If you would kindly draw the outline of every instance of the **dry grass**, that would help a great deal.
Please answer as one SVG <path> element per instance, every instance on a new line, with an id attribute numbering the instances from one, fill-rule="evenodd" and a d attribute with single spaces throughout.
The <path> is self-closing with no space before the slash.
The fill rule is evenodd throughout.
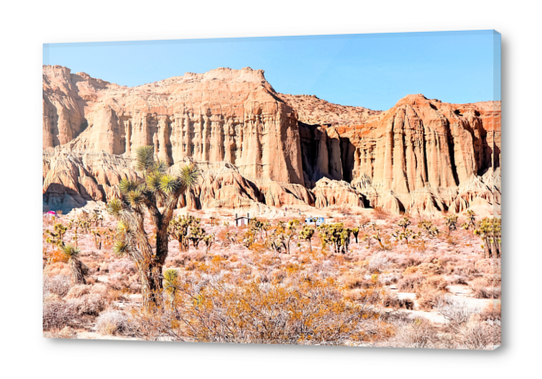
<path id="1" fill-rule="evenodd" d="M 141 287 L 136 267 L 127 257 L 119 258 L 111 251 L 115 225 L 108 219 L 100 229 L 104 236 L 101 250 L 97 248 L 92 235 L 80 232 L 78 242 L 82 250 L 81 259 L 89 268 L 86 286 L 70 286 L 70 267 L 60 259 L 46 259 L 55 256 L 51 246 L 44 247 L 44 328 L 50 336 L 61 338 L 76 338 L 78 331 L 155 340 L 316 344 L 450 348 L 487 348 L 496 344 L 500 337 L 500 306 L 473 312 L 447 290 L 449 285 L 468 285 L 475 298 L 500 298 L 500 264 L 498 260 L 487 260 L 483 258 L 479 242 L 471 231 L 458 230 L 449 235 L 428 236 L 405 243 L 390 238 L 400 218 L 377 209 L 370 218 L 361 218 L 351 214 L 334 218 L 334 222 L 342 221 L 351 227 L 377 220 L 385 250 L 374 239 L 368 244 L 361 236 L 375 233 L 370 228 L 360 230 L 359 244 L 351 238 L 348 254 L 336 254 L 320 247 L 315 233 L 311 253 L 307 243 L 295 236 L 291 244 L 291 254 L 279 254 L 271 250 L 259 236 L 249 249 L 243 246 L 240 237 L 247 231 L 247 227 L 224 226 L 223 221 L 205 224 L 206 232 L 216 234 L 216 242 L 208 254 L 203 247 L 179 252 L 177 241 L 171 241 L 165 268 L 175 268 L 179 273 L 179 287 L 174 308 L 166 302 L 149 315 L 141 311 Z M 414 309 L 429 316 L 436 314 L 447 321 L 439 325 L 419 316 L 417 320 L 407 315 Z M 416 294 L 416 300 L 398 296 L 396 291 Z M 433 220 L 434 225 L 444 230 L 438 220 Z M 69 230 L 65 238 L 72 238 Z"/>

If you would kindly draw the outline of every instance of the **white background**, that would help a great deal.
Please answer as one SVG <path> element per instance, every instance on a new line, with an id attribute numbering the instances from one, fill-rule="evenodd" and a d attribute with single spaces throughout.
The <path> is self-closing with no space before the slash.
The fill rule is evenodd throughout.
<path id="1" fill-rule="evenodd" d="M 535 1 L 362 1 L 297 2 L 293 1 L 147 1 L 52 1 L 34 2 L 2 2 L 0 13 L 0 135 L 1 147 L 0 186 L 1 190 L 0 305 L 0 376 L 7 378 L 51 378 L 142 377 L 146 375 L 165 377 L 303 377 L 439 377 L 539 377 L 541 314 L 539 280 L 541 271 L 540 222 L 541 181 L 540 158 L 541 143 L 540 96 L 541 74 L 540 12 Z M 456 30 L 495 29 L 502 33 L 503 75 L 503 215 L 504 219 L 503 296 L 503 346 L 495 352 L 435 351 L 315 347 L 259 346 L 45 340 L 41 338 L 41 116 L 41 43 L 61 42 L 288 35 Z"/>

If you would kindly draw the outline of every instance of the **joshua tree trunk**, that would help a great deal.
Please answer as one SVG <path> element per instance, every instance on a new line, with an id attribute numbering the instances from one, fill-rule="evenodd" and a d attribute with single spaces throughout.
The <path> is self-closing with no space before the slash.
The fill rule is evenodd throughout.
<path id="1" fill-rule="evenodd" d="M 74 285 L 85 285 L 86 281 L 84 276 L 84 272 L 83 263 L 78 259 L 74 257 L 73 257 L 69 259 L 69 265 L 71 270 L 72 276 L 72 280 Z"/>
<path id="2" fill-rule="evenodd" d="M 150 309 L 151 307 L 159 302 L 162 290 L 162 282 L 161 278 L 162 272 L 162 264 L 155 262 L 151 265 L 137 264 L 141 282 L 141 290 L 143 301 L 143 305 L 145 309 Z"/>

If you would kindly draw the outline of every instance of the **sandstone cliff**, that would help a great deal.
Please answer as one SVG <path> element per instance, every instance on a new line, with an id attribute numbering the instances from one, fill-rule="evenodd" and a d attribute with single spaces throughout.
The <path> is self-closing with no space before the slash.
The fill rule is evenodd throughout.
<path id="1" fill-rule="evenodd" d="M 203 207 L 243 207 L 261 203 L 275 207 L 287 205 L 380 207 L 395 212 L 462 211 L 475 205 L 498 210 L 500 203 L 500 102 L 484 102 L 472 104 L 450 104 L 416 95 L 408 95 L 387 111 L 374 111 L 360 107 L 349 107 L 329 103 L 314 96 L 278 94 L 265 79 L 263 71 L 250 69 L 234 70 L 221 68 L 202 74 L 191 74 L 130 88 L 95 79 L 84 73 L 72 74 L 69 69 L 59 66 L 44 66 L 44 124 L 44 202 L 50 206 L 60 206 L 64 195 L 73 206 L 92 200 L 104 201 L 116 195 L 115 186 L 122 177 L 136 175 L 130 164 L 132 152 L 140 145 L 154 145 L 156 155 L 174 168 L 188 160 L 198 163 L 204 173 L 200 185 L 182 200 L 180 206 Z"/>
<path id="2" fill-rule="evenodd" d="M 495 171 L 500 165 L 500 102 L 487 102 L 472 104 L 450 104 L 428 99 L 421 95 L 408 95 L 388 111 L 369 114 L 358 124 L 337 124 L 329 126 L 335 117 L 331 115 L 329 121 L 323 113 L 319 115 L 318 126 L 300 122 L 300 133 L 305 185 L 311 189 L 322 177 L 350 182 L 367 200 L 368 207 L 380 206 L 394 210 L 447 210 L 465 183 L 484 180 L 479 177 L 489 171 Z M 500 187 L 491 185 L 489 191 L 498 192 L 493 200 L 500 203 Z M 298 107 L 303 107 L 303 101 L 290 103 L 300 114 L 304 114 Z M 490 199 L 487 205 L 493 205 Z"/>
<path id="3" fill-rule="evenodd" d="M 59 66 L 44 66 L 44 150 L 66 144 L 71 150 L 125 154 L 129 157 L 137 146 L 154 145 L 158 157 L 171 165 L 188 157 L 198 162 L 228 162 L 237 166 L 243 176 L 254 180 L 265 179 L 291 183 L 304 184 L 303 180 L 297 121 L 292 109 L 277 97 L 271 85 L 264 78 L 263 71 L 247 68 L 240 70 L 221 68 L 202 74 L 188 74 L 132 88 L 124 87 L 94 79 L 83 73 L 71 74 L 69 69 Z"/>

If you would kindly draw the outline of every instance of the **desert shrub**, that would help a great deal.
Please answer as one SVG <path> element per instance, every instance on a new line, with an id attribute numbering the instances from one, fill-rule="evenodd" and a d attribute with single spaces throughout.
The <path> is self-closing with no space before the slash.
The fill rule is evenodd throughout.
<path id="1" fill-rule="evenodd" d="M 53 249 L 50 251 L 45 253 L 45 256 L 47 264 L 48 265 L 60 262 L 66 263 L 68 262 L 68 258 L 61 250 L 58 246 L 53 246 Z"/>
<path id="2" fill-rule="evenodd" d="M 65 298 L 66 300 L 80 298 L 85 295 L 89 294 L 91 286 L 87 285 L 73 285 L 75 286 L 71 287 Z"/>
<path id="3" fill-rule="evenodd" d="M 90 288 L 90 292 L 94 294 L 98 294 L 103 297 L 107 297 L 108 293 L 108 289 L 106 285 L 101 283 L 97 283 L 99 284 L 92 285 Z"/>
<path id="4" fill-rule="evenodd" d="M 398 282 L 397 286 L 400 291 L 409 292 L 413 292 L 418 288 L 422 285 L 421 284 L 425 281 L 425 276 L 420 273 L 416 273 L 412 275 L 406 275 Z"/>
<path id="5" fill-rule="evenodd" d="M 414 310 L 414 302 L 410 299 L 399 299 L 397 294 L 389 291 L 385 291 L 382 297 L 382 305 L 385 307 L 389 307 L 397 309 L 398 308 L 404 308 L 408 310 Z"/>
<path id="6" fill-rule="evenodd" d="M 419 265 L 418 266 L 418 270 L 425 275 L 432 275 L 441 274 L 445 272 L 439 260 L 437 259 L 433 259 L 432 261 L 428 262 L 424 262 Z"/>
<path id="7" fill-rule="evenodd" d="M 455 266 L 453 272 L 454 274 L 463 276 L 467 277 L 471 277 L 479 274 L 479 270 L 471 263 L 466 262 L 468 263 L 460 265 Z"/>
<path id="8" fill-rule="evenodd" d="M 407 255 L 403 255 L 398 257 L 394 260 L 396 265 L 400 267 L 399 268 L 403 267 L 405 268 L 410 267 L 417 266 L 422 263 L 423 259 L 423 257 L 418 254 L 409 254 Z"/>
<path id="9" fill-rule="evenodd" d="M 74 338 L 78 335 L 77 334 L 73 328 L 69 326 L 65 326 L 62 330 L 59 331 L 57 335 L 55 335 L 55 338 L 59 338 L 70 339 Z"/>
<path id="10" fill-rule="evenodd" d="M 497 321 L 469 323 L 462 328 L 459 333 L 464 347 L 470 349 L 491 349 L 501 344 L 501 327 L 500 320 Z"/>
<path id="11" fill-rule="evenodd" d="M 52 293 L 58 295 L 62 297 L 66 295 L 70 289 L 70 285 L 71 281 L 70 277 L 66 275 L 57 275 L 50 277 L 44 277 L 43 290 L 43 296 L 45 297 Z"/>
<path id="12" fill-rule="evenodd" d="M 44 277 L 48 276 L 53 277 L 51 276 L 62 275 L 69 276 L 71 273 L 70 267 L 65 263 L 63 262 L 57 262 L 55 263 L 46 265 L 43 271 L 43 273 Z"/>
<path id="13" fill-rule="evenodd" d="M 368 269 L 371 273 L 384 271 L 389 265 L 389 259 L 384 256 L 384 255 L 380 254 L 376 254 L 371 258 L 367 267 Z"/>
<path id="14" fill-rule="evenodd" d="M 108 269 L 110 273 L 119 273 L 124 274 L 130 276 L 136 273 L 137 271 L 135 266 L 133 262 L 127 259 L 123 259 L 121 260 L 116 260 L 109 264 Z"/>
<path id="15" fill-rule="evenodd" d="M 472 283 L 473 297 L 481 299 L 500 299 L 501 293 L 500 285 L 493 286 L 491 282 L 486 278 L 475 278 Z"/>
<path id="16" fill-rule="evenodd" d="M 418 266 L 409 266 L 403 271 L 403 275 L 407 276 L 412 275 L 418 272 Z"/>
<path id="17" fill-rule="evenodd" d="M 438 311 L 449 323 L 452 327 L 456 328 L 462 325 L 468 323 L 471 317 L 479 312 L 478 308 L 470 305 L 463 299 L 455 299 L 450 296 L 444 296 L 441 300 L 436 307 Z"/>
<path id="18" fill-rule="evenodd" d="M 452 275 L 449 279 L 449 283 L 453 285 L 467 285 L 468 283 L 468 277 L 467 277 L 463 275 Z"/>
<path id="19" fill-rule="evenodd" d="M 445 294 L 445 292 L 436 289 L 432 287 L 422 287 L 422 289 L 417 292 L 418 298 L 418 304 L 421 309 L 428 311 L 432 309 L 437 307 L 438 303 L 441 301 Z"/>
<path id="20" fill-rule="evenodd" d="M 57 299 L 53 299 L 49 301 L 44 301 L 43 308 L 43 330 L 61 329 L 67 326 L 71 326 L 78 318 L 78 314 L 77 311 L 73 305 L 67 302 Z"/>
<path id="21" fill-rule="evenodd" d="M 424 285 L 434 288 L 440 291 L 447 291 L 446 287 L 447 287 L 448 283 L 444 277 L 442 276 L 434 275 L 436 276 L 431 276 L 427 277 L 424 283 Z"/>
<path id="22" fill-rule="evenodd" d="M 122 312 L 118 311 L 107 311 L 100 314 L 96 321 L 96 330 L 100 333 L 104 335 L 130 335 L 134 333 L 134 326 L 130 323 L 128 315 Z"/>
<path id="23" fill-rule="evenodd" d="M 134 311 L 134 317 L 137 322 L 140 337 L 148 339 L 156 339 L 160 336 L 167 336 L 171 339 L 188 341 L 284 344 L 330 344 L 334 345 L 356 343 L 370 340 L 379 336 L 369 332 L 368 326 L 378 318 L 377 314 L 361 306 L 345 301 L 337 284 L 332 278 L 322 280 L 299 276 L 297 281 L 292 280 L 289 286 L 284 286 L 277 283 L 262 283 L 256 280 L 238 282 L 233 285 L 224 283 L 222 279 L 202 286 L 195 282 L 181 282 L 176 309 L 172 310 L 168 307 L 157 308 L 152 316 L 147 316 L 144 312 Z"/>
<path id="24" fill-rule="evenodd" d="M 99 313 L 105 309 L 106 304 L 106 299 L 98 294 L 94 293 L 81 296 L 81 297 L 68 300 L 67 303 L 71 305 L 77 313 L 77 314 L 81 316 L 85 315 L 94 316 L 98 316 Z"/>
<path id="25" fill-rule="evenodd" d="M 345 286 L 346 287 L 350 289 L 361 288 L 365 288 L 369 287 L 374 283 L 370 280 L 365 279 L 363 275 L 359 272 L 352 272 L 347 274 L 342 277 L 342 280 Z"/>
<path id="26" fill-rule="evenodd" d="M 415 348 L 431 348 L 435 346 L 438 341 L 437 330 L 432 324 L 432 323 L 425 319 L 416 319 L 402 328 L 398 328 L 395 336 L 392 341 L 392 346 L 398 347 Z"/>

